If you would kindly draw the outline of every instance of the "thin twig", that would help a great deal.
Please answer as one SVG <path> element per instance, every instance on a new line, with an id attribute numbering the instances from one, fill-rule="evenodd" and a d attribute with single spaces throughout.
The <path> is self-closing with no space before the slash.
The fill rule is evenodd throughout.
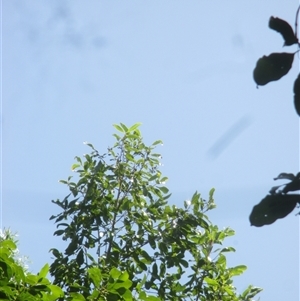
<path id="1" fill-rule="evenodd" d="M 297 38 L 298 39 L 297 31 L 298 27 L 298 19 L 300 8 L 300 4 L 299 6 L 296 13 L 295 24 L 295 35 Z"/>

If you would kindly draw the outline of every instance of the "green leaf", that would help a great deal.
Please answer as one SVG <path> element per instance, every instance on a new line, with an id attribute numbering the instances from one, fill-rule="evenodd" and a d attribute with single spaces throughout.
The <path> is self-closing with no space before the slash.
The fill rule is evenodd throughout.
<path id="1" fill-rule="evenodd" d="M 120 275 L 119 280 L 126 281 L 129 279 L 129 275 L 127 271 L 125 271 Z"/>
<path id="2" fill-rule="evenodd" d="M 49 271 L 49 264 L 45 264 L 41 270 L 40 271 L 38 275 L 43 278 L 45 278 L 47 275 Z"/>
<path id="3" fill-rule="evenodd" d="M 218 286 L 218 284 L 217 280 L 209 278 L 210 277 L 205 277 L 204 280 L 208 285 L 213 286 Z"/>
<path id="4" fill-rule="evenodd" d="M 58 230 L 56 231 L 55 231 L 53 235 L 55 235 L 59 236 L 65 233 L 65 230 Z"/>
<path id="5" fill-rule="evenodd" d="M 94 284 L 97 288 L 100 283 L 102 279 L 102 277 L 101 272 L 99 268 L 94 267 L 89 269 L 88 270 L 89 277 L 92 279 L 93 284 Z"/>
<path id="6" fill-rule="evenodd" d="M 132 132 L 142 125 L 143 124 L 139 122 L 135 124 L 128 129 L 128 132 Z"/>
<path id="7" fill-rule="evenodd" d="M 58 298 L 62 298 L 64 295 L 63 290 L 59 287 L 55 285 L 48 285 L 48 287 L 50 290 L 52 294 L 52 298 L 53 296 L 52 300 L 57 300 Z"/>
<path id="8" fill-rule="evenodd" d="M 76 163 L 74 163 L 71 168 L 72 171 L 76 170 L 79 166 L 80 168 L 80 164 Z"/>
<path id="9" fill-rule="evenodd" d="M 163 144 L 162 140 L 156 140 L 152 145 L 154 146 L 159 144 Z"/>
<path id="10" fill-rule="evenodd" d="M 113 279 L 118 279 L 120 277 L 121 273 L 117 268 L 112 268 L 112 269 L 109 274 L 110 274 Z"/>
<path id="11" fill-rule="evenodd" d="M 152 176 L 148 179 L 149 182 L 153 181 L 158 178 L 158 174 L 156 174 Z"/>
<path id="12" fill-rule="evenodd" d="M 161 187 L 158 188 L 164 193 L 167 194 L 169 191 L 170 190 L 166 187 L 163 186 Z"/>
<path id="13" fill-rule="evenodd" d="M 85 297 L 81 294 L 79 293 L 74 292 L 70 292 L 70 296 L 73 298 L 70 300 L 75 301 L 86 301 Z"/>
<path id="14" fill-rule="evenodd" d="M 248 268 L 244 265 L 240 265 L 232 268 L 227 269 L 230 271 L 231 276 L 236 276 L 241 274 Z"/>
<path id="15" fill-rule="evenodd" d="M 226 257 L 223 255 L 221 253 L 217 260 L 217 264 L 222 265 L 226 265 Z"/>
<path id="16" fill-rule="evenodd" d="M 133 300 L 131 291 L 127 289 L 123 292 L 122 296 L 125 301 L 131 301 Z"/>
<path id="17" fill-rule="evenodd" d="M 123 133 L 124 133 L 124 131 L 122 127 L 116 124 L 113 124 L 114 127 L 119 131 Z"/>
<path id="18" fill-rule="evenodd" d="M 156 280 L 158 277 L 158 267 L 156 262 L 155 262 L 152 267 L 152 278 L 153 276 Z"/>
<path id="19" fill-rule="evenodd" d="M 0 241 L 0 246 L 4 248 L 10 248 L 8 249 L 14 250 L 18 247 L 16 245 L 12 240 L 8 239 L 6 240 L 4 240 Z"/>
<path id="20" fill-rule="evenodd" d="M 226 247 L 221 249 L 220 253 L 227 252 L 235 252 L 236 250 L 232 247 Z"/>
<path id="21" fill-rule="evenodd" d="M 181 265 L 182 265 L 186 268 L 190 267 L 189 266 L 188 262 L 186 260 L 180 259 L 179 261 Z"/>
<path id="22" fill-rule="evenodd" d="M 128 132 L 128 128 L 126 127 L 127 126 L 122 123 L 120 123 L 121 126 L 124 132 L 127 133 Z"/>

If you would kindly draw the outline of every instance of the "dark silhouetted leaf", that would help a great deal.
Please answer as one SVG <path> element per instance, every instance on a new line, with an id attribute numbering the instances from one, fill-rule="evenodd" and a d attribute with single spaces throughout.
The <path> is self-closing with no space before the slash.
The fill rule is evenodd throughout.
<path id="1" fill-rule="evenodd" d="M 283 179 L 287 179 L 291 181 L 291 182 L 277 186 L 273 187 L 272 188 L 269 193 L 271 194 L 286 193 L 290 192 L 291 191 L 295 191 L 300 190 L 300 174 L 299 172 L 296 176 L 290 173 L 282 173 L 276 178 L 274 178 L 274 180 Z M 281 191 L 277 191 L 281 186 L 285 186 Z"/>
<path id="2" fill-rule="evenodd" d="M 253 73 L 254 79 L 257 85 L 265 85 L 270 82 L 278 80 L 282 77 L 287 74 L 290 69 L 292 65 L 295 53 L 273 53 L 268 56 L 264 56 L 258 60 L 255 68 Z"/>
<path id="3" fill-rule="evenodd" d="M 273 179 L 275 180 L 284 179 L 293 180 L 295 177 L 295 175 L 291 173 L 281 173 L 275 178 Z"/>
<path id="4" fill-rule="evenodd" d="M 79 266 L 81 266 L 84 262 L 84 254 L 82 249 L 81 249 L 78 254 L 76 258 L 76 260 Z"/>
<path id="5" fill-rule="evenodd" d="M 294 44 L 298 44 L 298 40 L 292 28 L 289 23 L 279 18 L 276 18 L 272 16 L 269 21 L 269 27 L 274 30 L 280 33 L 282 36 L 285 42 L 284 41 L 284 46 L 289 46 Z"/>
<path id="6" fill-rule="evenodd" d="M 286 195 L 278 194 L 276 195 L 267 195 L 259 204 L 254 206 L 249 218 L 251 225 L 258 227 L 271 224 L 275 222 L 278 218 L 283 218 L 293 211 L 297 203 L 300 203 L 300 195 Z"/>
<path id="7" fill-rule="evenodd" d="M 297 114 L 300 116 L 300 72 L 297 78 L 294 83 L 294 89 L 293 87 L 294 97 L 294 103 Z"/>
<path id="8" fill-rule="evenodd" d="M 295 191 L 300 190 L 300 173 L 298 173 L 294 179 L 289 183 L 285 185 L 284 189 L 282 191 L 283 193 L 287 193 L 291 191 Z M 299 201 L 300 199 L 300 194 L 299 196 Z"/>
<path id="9" fill-rule="evenodd" d="M 280 186 L 276 186 L 272 187 L 270 191 L 268 192 L 271 194 L 276 194 L 278 189 L 284 185 L 278 185 Z"/>

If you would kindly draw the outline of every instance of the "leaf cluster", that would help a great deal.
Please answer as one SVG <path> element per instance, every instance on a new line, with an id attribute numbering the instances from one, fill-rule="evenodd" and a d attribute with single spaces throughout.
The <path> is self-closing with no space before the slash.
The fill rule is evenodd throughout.
<path id="1" fill-rule="evenodd" d="M 242 295 L 238 295 L 232 281 L 232 277 L 239 275 L 245 270 L 246 266 L 227 267 L 225 253 L 236 251 L 231 247 L 221 247 L 225 238 L 234 235 L 234 231 L 229 228 L 221 230 L 210 222 L 206 213 L 215 207 L 212 188 L 207 201 L 202 199 L 199 193 L 195 192 L 190 201 L 185 201 L 182 209 L 167 203 L 171 195 L 165 184 L 168 179 L 161 174 L 160 167 L 161 155 L 154 151 L 156 146 L 163 143 L 159 140 L 149 146 L 145 145 L 137 123 L 129 128 L 122 123 L 114 126 L 119 133 L 114 134 L 117 143 L 104 154 L 99 154 L 92 144 L 86 143 L 92 150 L 82 158 L 76 157 L 72 169 L 76 175 L 61 182 L 69 187 L 70 193 L 62 200 L 53 201 L 62 211 L 50 218 L 56 223 L 57 229 L 54 233 L 68 243 L 63 253 L 56 249 L 51 250 L 54 257 L 50 270 L 56 284 L 63 288 L 67 298 L 79 300 L 143 300 L 147 301 L 168 300 L 249 300 L 262 289 L 249 286 Z"/>
<path id="2" fill-rule="evenodd" d="M 54 285 L 46 278 L 49 270 L 49 266 L 47 263 L 37 275 L 25 271 L 23 266 L 14 258 L 14 252 L 17 248 L 15 242 L 9 238 L 4 239 L 0 239 L 0 300 L 19 300 L 34 301 L 38 300 L 53 301 L 64 296 L 63 291 L 60 287 Z"/>
<path id="3" fill-rule="evenodd" d="M 289 183 L 273 187 L 265 198 L 262 199 L 260 203 L 254 206 L 250 215 L 250 224 L 259 227 L 273 223 L 277 220 L 285 217 L 295 209 L 296 205 L 300 203 L 300 199 L 299 194 L 286 194 L 292 191 L 300 190 L 300 172 L 296 175 L 289 173 L 282 173 L 273 180 L 284 179 L 290 180 Z M 272 81 L 278 80 L 289 72 L 293 62 L 295 53 L 273 53 L 268 56 L 264 56 L 258 60 L 253 73 L 254 79 L 257 85 L 264 85 Z M 281 34 L 284 40 L 284 46 L 288 46 L 297 44 L 299 48 L 299 42 L 297 36 L 297 22 L 300 6 L 299 6 L 296 13 L 295 33 L 289 23 L 279 18 L 271 17 L 269 21 L 269 27 Z M 294 93 L 294 105 L 297 113 L 300 117 L 300 73 L 294 83 L 293 91 Z M 280 188 L 284 186 L 283 190 Z"/>
<path id="4" fill-rule="evenodd" d="M 272 81 L 276 81 L 278 80 L 288 73 L 292 66 L 294 59 L 295 54 L 300 50 L 293 53 L 281 52 L 283 53 L 271 53 L 270 55 L 261 57 L 257 62 L 253 74 L 254 80 L 256 84 L 262 86 L 267 84 Z M 274 30 L 280 33 L 284 40 L 284 46 L 299 45 L 297 34 L 297 20 L 299 12 L 300 6 L 299 7 L 296 14 L 295 33 L 289 23 L 282 19 L 275 17 L 271 16 L 269 23 L 269 27 Z M 300 73 L 295 81 L 293 89 L 294 93 L 294 106 L 297 113 L 300 117 Z"/>
<path id="5" fill-rule="evenodd" d="M 300 204 L 300 198 L 299 194 L 287 194 L 290 192 L 300 190 L 300 172 L 296 175 L 289 173 L 282 173 L 277 177 L 273 180 L 286 179 L 291 181 L 288 183 L 273 187 L 270 191 L 268 195 L 258 204 L 254 206 L 249 218 L 251 225 L 255 226 L 260 227 L 264 225 L 268 225 L 274 223 L 278 219 L 286 217 L 290 213 L 294 210 L 297 204 Z M 281 189 L 282 185 L 284 187 Z"/>

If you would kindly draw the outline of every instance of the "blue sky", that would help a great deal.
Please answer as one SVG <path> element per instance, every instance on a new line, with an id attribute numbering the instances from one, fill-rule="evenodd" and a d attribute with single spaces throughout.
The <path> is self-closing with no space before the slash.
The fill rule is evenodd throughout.
<path id="1" fill-rule="evenodd" d="M 74 156 L 81 156 L 89 150 L 82 142 L 92 142 L 101 153 L 114 142 L 112 124 L 122 122 L 128 125 L 142 121 L 141 130 L 147 144 L 161 138 L 165 145 L 157 149 L 163 156 L 162 172 L 169 177 L 168 188 L 174 193 L 171 202 L 181 206 L 197 189 L 205 199 L 210 188 L 216 188 L 215 199 L 218 208 L 210 213 L 211 221 L 222 227 L 230 226 L 238 233 L 226 243 L 235 247 L 238 252 L 228 256 L 230 265 L 246 264 L 249 270 L 235 281 L 240 292 L 249 284 L 264 287 L 261 300 L 296 300 L 299 295 L 299 219 L 294 213 L 270 226 L 259 228 L 251 227 L 248 218 L 253 206 L 261 200 L 276 183 L 272 180 L 281 172 L 299 172 L 299 119 L 294 110 L 292 86 L 299 70 L 297 56 L 291 71 L 281 80 L 257 89 L 251 75 L 257 59 L 272 52 L 295 51 L 293 47 L 283 49 L 281 36 L 267 27 L 271 15 L 285 19 L 294 26 L 295 14 L 298 5 L 296 1 L 247 1 L 91 1 L 87 2 L 75 0 L 31 1 L 2 0 L 2 200 L 1 227 L 9 227 L 19 233 L 21 253 L 28 255 L 32 261 L 32 270 L 37 271 L 50 259 L 49 248 L 61 246 L 60 238 L 51 236 L 56 228 L 48 219 L 58 209 L 49 201 L 66 196 L 68 190 L 57 181 L 70 175 Z M 230 137 L 223 144 L 222 137 Z"/>

